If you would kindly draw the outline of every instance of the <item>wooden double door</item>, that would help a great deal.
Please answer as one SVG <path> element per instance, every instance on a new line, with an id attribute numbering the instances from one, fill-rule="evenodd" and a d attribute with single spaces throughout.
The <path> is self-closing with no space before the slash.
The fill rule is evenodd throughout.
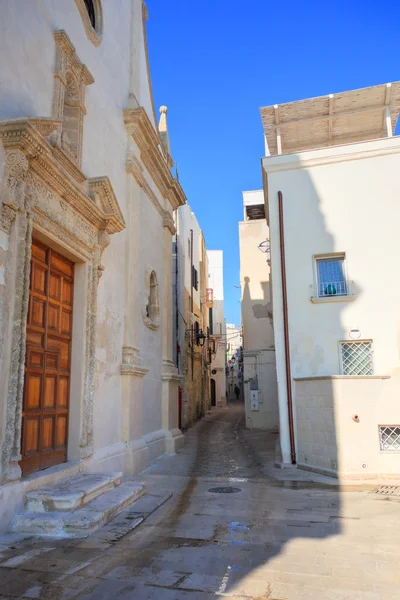
<path id="1" fill-rule="evenodd" d="M 67 461 L 71 353 L 73 301 L 74 266 L 72 262 L 38 241 L 33 240 L 32 247 L 28 316 L 27 320 L 25 376 L 22 421 L 21 468 L 24 475 Z"/>

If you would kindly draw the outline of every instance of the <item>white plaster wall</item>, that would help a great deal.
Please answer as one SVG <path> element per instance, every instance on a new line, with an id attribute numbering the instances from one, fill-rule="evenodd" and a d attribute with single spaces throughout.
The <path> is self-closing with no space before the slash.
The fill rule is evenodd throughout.
<path id="1" fill-rule="evenodd" d="M 213 314 L 214 334 L 225 334 L 224 302 L 224 293 L 223 270 L 223 251 L 219 250 L 207 250 L 207 254 L 209 265 L 208 282 L 210 283 L 206 286 L 213 289 L 214 306 L 213 307 Z"/>
<path id="2" fill-rule="evenodd" d="M 339 374 L 340 368 L 338 341 L 348 338 L 350 329 L 359 329 L 362 338 L 373 339 L 375 373 L 384 375 L 400 372 L 400 316 L 399 312 L 400 288 L 396 275 L 400 243 L 396 225 L 400 215 L 400 182 L 397 175 L 400 150 L 399 138 L 393 138 L 310 151 L 299 154 L 270 157 L 263 160 L 264 169 L 267 173 L 273 290 L 274 322 L 283 460 L 288 463 L 289 451 L 283 332 L 282 294 L 280 276 L 279 230 L 277 192 L 283 192 L 288 305 L 292 377 Z M 310 301 L 314 281 L 313 254 L 345 252 L 349 279 L 354 281 L 355 301 L 314 304 Z"/>

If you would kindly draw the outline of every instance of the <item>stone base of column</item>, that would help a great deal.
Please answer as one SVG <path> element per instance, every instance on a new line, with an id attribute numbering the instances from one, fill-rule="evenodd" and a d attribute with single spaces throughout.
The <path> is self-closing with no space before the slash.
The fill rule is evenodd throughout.
<path id="1" fill-rule="evenodd" d="M 132 441 L 127 445 L 126 453 L 125 470 L 125 475 L 130 476 L 136 475 L 148 467 L 150 463 L 149 450 L 145 441 L 142 437 L 141 439 Z"/>
<path id="2" fill-rule="evenodd" d="M 185 443 L 185 436 L 178 427 L 177 429 L 169 430 L 166 437 L 166 453 L 175 453 L 180 451 L 184 447 Z"/>

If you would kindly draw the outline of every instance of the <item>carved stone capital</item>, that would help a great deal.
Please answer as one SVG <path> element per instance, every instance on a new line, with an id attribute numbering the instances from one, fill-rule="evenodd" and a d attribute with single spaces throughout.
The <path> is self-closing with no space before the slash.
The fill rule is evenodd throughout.
<path id="1" fill-rule="evenodd" d="M 162 381 L 173 381 L 178 382 L 182 381 L 183 377 L 179 373 L 177 368 L 171 360 L 164 358 L 162 362 L 162 373 L 161 377 Z"/>
<path id="2" fill-rule="evenodd" d="M 168 228 L 172 235 L 175 235 L 176 231 L 175 225 L 174 222 L 173 217 L 169 211 L 165 210 L 163 216 L 163 226 Z"/>
<path id="3" fill-rule="evenodd" d="M 122 351 L 122 363 L 120 369 L 121 375 L 134 375 L 142 377 L 147 373 L 149 369 L 143 367 L 141 362 L 140 353 L 138 349 L 132 346 L 123 346 Z"/>

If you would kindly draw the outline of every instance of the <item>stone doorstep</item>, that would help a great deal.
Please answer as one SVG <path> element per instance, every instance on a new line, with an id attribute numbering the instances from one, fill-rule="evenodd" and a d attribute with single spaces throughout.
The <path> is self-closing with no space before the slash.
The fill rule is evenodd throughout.
<path id="1" fill-rule="evenodd" d="M 25 509 L 28 512 L 72 511 L 83 506 L 105 492 L 116 487 L 120 484 L 122 476 L 122 472 L 102 474 L 83 474 L 70 478 L 64 480 L 50 487 L 31 491 L 26 494 Z"/>
<path id="2" fill-rule="evenodd" d="M 28 512 L 17 515 L 14 520 L 11 527 L 12 532 L 38 535 L 44 537 L 64 537 L 85 538 L 107 523 L 146 492 L 144 485 L 130 482 L 125 482 L 120 485 L 104 493 L 100 496 L 89 502 L 83 507 L 70 512 L 55 511 L 51 512 Z"/>

